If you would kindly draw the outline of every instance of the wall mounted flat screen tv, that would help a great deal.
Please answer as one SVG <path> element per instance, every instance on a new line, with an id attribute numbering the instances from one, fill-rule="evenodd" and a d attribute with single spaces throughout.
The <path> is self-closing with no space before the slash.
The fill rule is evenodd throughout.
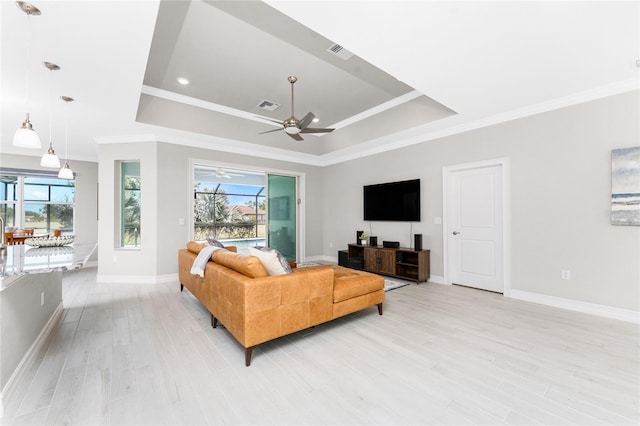
<path id="1" fill-rule="evenodd" d="M 364 186 L 363 190 L 364 196 L 364 220 L 369 221 L 420 221 L 420 179 L 414 179 L 405 181 L 393 182 Z"/>

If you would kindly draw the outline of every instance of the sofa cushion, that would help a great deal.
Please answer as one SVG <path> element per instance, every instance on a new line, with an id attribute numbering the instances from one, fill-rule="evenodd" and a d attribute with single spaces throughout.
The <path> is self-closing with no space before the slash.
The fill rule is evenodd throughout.
<path id="1" fill-rule="evenodd" d="M 194 241 L 189 241 L 187 244 L 187 249 L 191 252 L 195 254 L 199 254 L 199 253 L 205 245 Z"/>
<path id="2" fill-rule="evenodd" d="M 218 250 L 213 253 L 212 258 L 215 263 L 224 266 L 242 274 L 250 278 L 260 278 L 270 276 L 260 260 L 254 256 L 247 256 L 229 251 L 225 250 Z"/>
<path id="3" fill-rule="evenodd" d="M 200 243 L 193 241 L 189 241 L 186 246 L 189 251 L 195 254 L 199 254 L 203 247 L 207 246 L 206 244 Z M 237 252 L 237 247 L 235 246 L 226 246 L 225 249 L 229 251 L 236 252 Z"/>
<path id="4" fill-rule="evenodd" d="M 292 268 L 286 258 L 276 249 L 268 247 L 249 247 L 249 252 L 251 255 L 259 258 L 270 276 L 287 274 L 292 272 Z"/>
<path id="5" fill-rule="evenodd" d="M 380 276 L 373 274 L 361 272 L 339 267 L 334 267 L 334 290 L 333 297 L 334 303 L 346 300 L 384 289 L 384 279 Z"/>

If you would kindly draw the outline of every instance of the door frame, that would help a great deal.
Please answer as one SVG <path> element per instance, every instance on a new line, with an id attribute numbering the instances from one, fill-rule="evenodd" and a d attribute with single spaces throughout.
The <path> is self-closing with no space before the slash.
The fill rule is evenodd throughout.
<path id="1" fill-rule="evenodd" d="M 451 285 L 449 269 L 450 264 L 448 251 L 449 219 L 448 202 L 449 204 L 449 191 L 453 181 L 453 175 L 458 172 L 476 169 L 500 166 L 502 178 L 502 213 L 503 217 L 502 226 L 503 252 L 502 250 L 503 280 L 503 295 L 509 298 L 511 287 L 511 279 L 510 272 L 511 268 L 510 221 L 510 161 L 508 157 L 500 158 L 448 166 L 444 166 L 442 170 L 443 194 L 443 209 L 442 228 L 443 248 L 444 284 Z"/>
<path id="2" fill-rule="evenodd" d="M 305 246 L 306 244 L 306 214 L 305 200 L 306 188 L 306 174 L 302 172 L 250 165 L 208 159 L 194 158 L 189 158 L 188 184 L 187 193 L 190 194 L 189 199 L 189 212 L 187 215 L 187 231 L 188 237 L 187 241 L 193 240 L 194 236 L 194 223 L 193 219 L 194 201 L 193 197 L 194 175 L 194 166 L 199 165 L 230 168 L 265 173 L 265 188 L 267 187 L 266 177 L 268 173 L 295 177 L 297 185 L 296 215 L 297 213 L 296 233 L 297 239 L 296 243 L 297 257 L 298 261 L 304 261 L 306 254 Z"/>

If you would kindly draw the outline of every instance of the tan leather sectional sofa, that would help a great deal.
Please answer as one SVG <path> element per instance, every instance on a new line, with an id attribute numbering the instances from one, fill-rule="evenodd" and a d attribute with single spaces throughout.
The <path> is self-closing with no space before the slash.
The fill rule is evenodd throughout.
<path id="1" fill-rule="evenodd" d="M 186 249 L 178 250 L 180 290 L 186 287 L 211 313 L 212 327 L 216 327 L 220 321 L 245 349 L 245 365 L 250 366 L 253 348 L 264 342 L 320 324 L 353 312 L 375 305 L 382 316 L 382 304 L 385 298 L 384 279 L 378 275 L 331 265 L 296 268 L 289 274 L 269 276 L 259 258 L 236 253 L 234 248 L 215 251 L 206 265 L 204 278 L 190 273 L 193 262 L 204 245 L 194 242 L 189 242 Z"/>

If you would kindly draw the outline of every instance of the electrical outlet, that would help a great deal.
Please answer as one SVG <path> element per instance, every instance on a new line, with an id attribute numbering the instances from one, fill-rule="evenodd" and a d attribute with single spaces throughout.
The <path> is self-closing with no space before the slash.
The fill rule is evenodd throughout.
<path id="1" fill-rule="evenodd" d="M 117 263 L 118 261 L 118 257 L 117 255 L 113 255 L 113 263 Z"/>
<path id="2" fill-rule="evenodd" d="M 331 241 L 329 244 L 330 249 L 331 248 L 333 248 L 333 244 Z"/>
<path id="3" fill-rule="evenodd" d="M 570 280 L 571 278 L 571 272 L 568 270 L 562 270 L 561 272 L 561 276 L 563 280 Z"/>
<path id="4" fill-rule="evenodd" d="M 178 225 L 185 225 L 185 219 L 183 218 L 179 218 L 178 221 Z"/>

